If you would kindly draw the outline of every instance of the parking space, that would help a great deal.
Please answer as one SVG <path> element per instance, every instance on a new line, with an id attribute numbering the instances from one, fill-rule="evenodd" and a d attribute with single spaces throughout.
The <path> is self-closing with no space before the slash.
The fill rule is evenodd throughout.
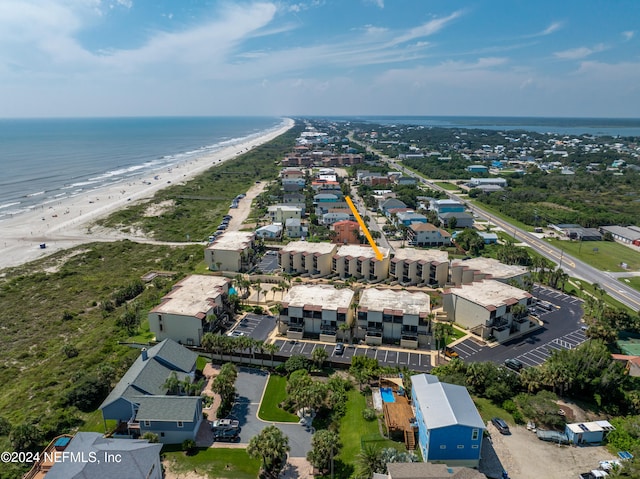
<path id="1" fill-rule="evenodd" d="M 429 353 L 414 351 L 401 351 L 393 350 L 382 347 L 369 347 L 350 345 L 345 345 L 345 349 L 341 355 L 335 355 L 335 345 L 325 344 L 309 341 L 277 340 L 276 343 L 280 348 L 280 354 L 288 356 L 300 354 L 310 358 L 314 349 L 319 348 L 323 348 L 327 352 L 329 360 L 336 363 L 349 364 L 354 356 L 366 356 L 377 360 L 381 366 L 401 367 L 408 367 L 413 370 L 423 372 L 427 372 L 431 370 L 431 357 Z"/>
<path id="2" fill-rule="evenodd" d="M 538 306 L 531 312 L 544 324 L 541 328 L 525 336 L 494 347 L 483 346 L 470 338 L 452 347 L 464 361 L 491 361 L 502 364 L 505 359 L 513 358 L 517 359 L 527 366 L 534 366 L 542 364 L 554 350 L 567 349 L 572 349 L 583 343 L 587 339 L 582 328 L 582 300 L 544 286 L 534 285 L 533 294 L 537 298 Z"/>
<path id="3" fill-rule="evenodd" d="M 276 325 L 275 317 L 250 313 L 245 316 L 232 331 L 236 336 L 248 336 L 256 340 L 264 341 L 269 335 Z"/>
<path id="4" fill-rule="evenodd" d="M 254 272 L 258 270 L 264 273 L 272 273 L 280 270 L 278 263 L 278 253 L 275 251 L 267 251 L 260 261 L 253 270 Z"/>

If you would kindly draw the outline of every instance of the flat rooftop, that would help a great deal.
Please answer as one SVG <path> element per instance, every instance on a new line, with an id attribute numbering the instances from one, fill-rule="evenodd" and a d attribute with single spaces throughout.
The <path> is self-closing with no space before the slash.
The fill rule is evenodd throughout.
<path id="1" fill-rule="evenodd" d="M 399 248 L 395 250 L 394 259 L 416 261 L 436 262 L 443 263 L 448 262 L 448 252 L 435 249 L 431 249 L 423 250 L 425 249 L 408 248 Z"/>
<path id="2" fill-rule="evenodd" d="M 337 255 L 344 257 L 349 256 L 356 258 L 362 257 L 375 259 L 376 255 L 372 247 L 368 246 L 360 245 L 345 245 L 338 248 Z M 379 251 L 382 253 L 383 257 L 389 257 L 389 249 L 382 247 L 378 247 Z"/>
<path id="3" fill-rule="evenodd" d="M 423 292 L 413 292 L 402 290 L 369 288 L 362 291 L 358 304 L 360 310 L 366 309 L 372 311 L 380 311 L 389 310 L 400 311 L 404 314 L 417 315 L 417 316 L 429 314 L 430 310 L 430 299 L 429 295 Z"/>
<path id="4" fill-rule="evenodd" d="M 216 238 L 216 239 L 207 249 L 219 250 L 240 251 L 248 247 L 255 237 L 255 233 L 251 232 L 231 231 L 227 231 Z"/>
<path id="5" fill-rule="evenodd" d="M 289 243 L 280 250 L 282 252 L 306 252 L 312 254 L 332 254 L 335 252 L 336 246 L 335 244 L 327 243 L 318 243 L 303 241 L 294 241 Z"/>
<path id="6" fill-rule="evenodd" d="M 178 282 L 170 292 L 163 297 L 163 302 L 151 311 L 155 313 L 175 314 L 194 317 L 200 314 L 205 314 L 212 308 L 213 304 L 212 300 L 228 290 L 230 280 L 226 278 L 218 276 L 202 275 L 191 275 Z"/>
<path id="7" fill-rule="evenodd" d="M 493 309 L 503 305 L 515 304 L 514 300 L 518 301 L 522 299 L 531 297 L 531 294 L 525 291 L 498 281 L 489 279 L 458 287 L 445 290 L 445 294 L 448 292 L 482 306 L 488 309 Z"/>
<path id="8" fill-rule="evenodd" d="M 507 265 L 495 259 L 491 258 L 478 257 L 466 260 L 453 261 L 452 266 L 460 265 L 465 266 L 471 269 L 478 270 L 486 274 L 490 274 L 494 278 L 506 279 L 522 275 L 528 273 L 527 268 L 516 265 Z"/>
<path id="9" fill-rule="evenodd" d="M 340 308 L 349 308 L 355 293 L 350 289 L 345 288 L 341 289 L 337 289 L 330 285 L 296 285 L 291 288 L 284 297 L 282 302 L 295 307 L 303 307 L 306 305 L 318 305 L 327 310 L 337 310 Z"/>

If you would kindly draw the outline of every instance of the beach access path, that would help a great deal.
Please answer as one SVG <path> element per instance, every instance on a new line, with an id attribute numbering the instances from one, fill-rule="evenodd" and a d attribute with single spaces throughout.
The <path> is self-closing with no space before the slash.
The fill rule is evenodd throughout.
<path id="1" fill-rule="evenodd" d="M 0 269 L 17 266 L 51 254 L 58 251 L 95 241 L 115 241 L 124 239 L 165 244 L 185 244 L 183 243 L 164 243 L 150 240 L 141 235 L 125 234 L 116 230 L 92 232 L 89 228 L 95 221 L 136 202 L 151 199 L 156 192 L 172 184 L 188 181 L 212 167 L 234 158 L 285 133 L 296 123 L 288 118 L 286 122 L 281 128 L 244 142 L 231 145 L 211 154 L 183 162 L 169 169 L 164 169 L 149 173 L 143 176 L 100 189 L 90 190 L 72 198 L 63 199 L 59 202 L 43 206 L 7 219 L 0 222 Z M 45 244 L 47 248 L 41 249 L 40 244 Z M 251 201 L 247 197 L 243 201 Z"/>

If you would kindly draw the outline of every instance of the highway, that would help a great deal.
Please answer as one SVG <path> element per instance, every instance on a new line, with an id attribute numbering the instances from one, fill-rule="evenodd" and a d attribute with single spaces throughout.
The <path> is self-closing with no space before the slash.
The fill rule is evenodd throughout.
<path id="1" fill-rule="evenodd" d="M 468 206 L 472 213 L 498 226 L 516 238 L 518 242 L 526 244 L 543 256 L 557 263 L 570 276 L 591 284 L 597 284 L 602 288 L 613 298 L 637 312 L 640 311 L 640 292 L 619 281 L 608 273 L 599 270 L 569 255 L 560 249 L 542 240 L 534 235 L 511 224 L 495 216 L 474 203 Z M 394 160 L 376 150 L 371 149 L 365 145 L 361 145 L 374 153 L 386 162 L 404 174 L 415 178 L 421 183 L 432 189 L 443 192 L 450 198 L 467 204 L 467 199 L 454 194 L 406 168 Z"/>

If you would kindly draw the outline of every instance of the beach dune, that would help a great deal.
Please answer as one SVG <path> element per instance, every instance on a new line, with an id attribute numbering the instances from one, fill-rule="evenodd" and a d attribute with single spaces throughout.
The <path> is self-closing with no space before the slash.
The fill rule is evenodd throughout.
<path id="1" fill-rule="evenodd" d="M 64 199 L 57 203 L 44 205 L 27 212 L 15 215 L 0 222 L 0 269 L 18 266 L 61 250 L 96 241 L 113 241 L 126 238 L 141 241 L 151 241 L 143 237 L 130 235 L 117 231 L 94 233 L 89 228 L 95 221 L 135 202 L 150 199 L 158 191 L 174 183 L 183 182 L 192 178 L 214 166 L 236 157 L 283 134 L 293 126 L 295 122 L 287 118 L 284 125 L 259 137 L 231 145 L 211 154 L 183 162 L 171 168 L 148 173 L 143 176 L 100 189 L 88 191 L 72 198 Z"/>

